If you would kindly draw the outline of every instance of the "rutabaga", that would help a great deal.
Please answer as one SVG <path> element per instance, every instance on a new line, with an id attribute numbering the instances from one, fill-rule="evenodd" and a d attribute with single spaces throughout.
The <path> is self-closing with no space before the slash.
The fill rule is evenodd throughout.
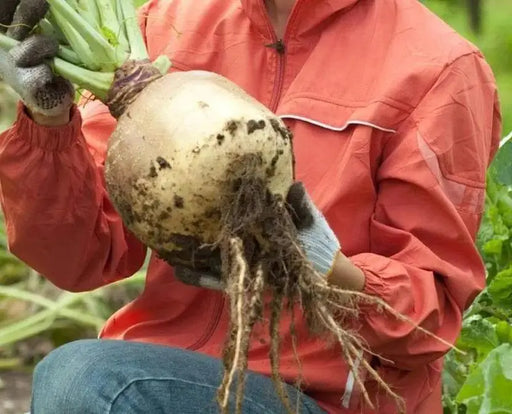
<path id="1" fill-rule="evenodd" d="M 244 179 L 232 167 L 233 163 L 247 156 L 256 156 L 260 160 L 252 173 L 261 178 L 270 192 L 284 199 L 293 179 L 293 165 L 291 136 L 281 121 L 266 108 L 225 78 L 210 72 L 190 71 L 164 76 L 148 85 L 118 120 L 118 125 L 109 142 L 106 176 L 109 193 L 128 227 L 148 245 L 157 251 L 165 258 L 180 250 L 183 237 L 194 238 L 198 245 L 215 244 L 220 238 L 224 196 L 227 187 L 238 179 Z"/>

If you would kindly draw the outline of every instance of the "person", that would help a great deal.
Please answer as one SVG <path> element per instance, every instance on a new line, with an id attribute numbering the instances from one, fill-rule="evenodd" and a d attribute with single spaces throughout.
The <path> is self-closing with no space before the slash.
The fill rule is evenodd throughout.
<path id="1" fill-rule="evenodd" d="M 297 181 L 302 182 L 317 209 L 314 226 L 299 234 L 307 257 L 335 285 L 377 296 L 434 335 L 453 344 L 460 331 L 462 314 L 485 284 L 485 270 L 474 243 L 484 204 L 486 169 L 498 147 L 500 119 L 495 80 L 481 53 L 431 13 L 418 0 L 151 0 L 141 9 L 140 22 L 150 56 L 169 55 L 175 72 L 202 68 L 230 78 L 282 118 L 293 133 Z M 24 89 L 23 74 L 42 61 L 21 68 L 12 58 L 11 73 L 24 97 L 15 125 L 0 138 L 0 187 L 11 251 L 58 286 L 69 291 L 88 291 L 133 274 L 143 265 L 146 248 L 124 228 L 106 193 L 103 174 L 107 141 L 116 124 L 105 106 L 96 100 L 79 109 L 60 98 L 56 107 L 46 107 L 33 98 L 49 93 L 62 97 L 67 86 L 55 78 L 39 83 L 37 91 Z M 176 275 L 172 267 L 152 253 L 143 293 L 109 318 L 98 339 L 73 342 L 53 351 L 35 368 L 32 413 L 185 413 L 216 412 L 215 393 L 222 375 L 221 353 L 229 312 L 222 290 L 210 289 L 213 275 L 200 275 L 184 268 Z M 375 307 L 361 304 L 354 326 L 369 348 L 364 355 L 386 383 L 405 400 L 406 413 L 441 414 L 441 372 L 447 345 Z M 300 391 L 293 385 L 299 374 L 287 325 L 283 320 L 280 372 L 292 398 L 300 397 L 301 413 L 397 413 L 397 405 L 370 376 L 363 384 L 376 408 L 371 410 L 338 348 L 327 346 L 326 339 L 309 336 L 304 320 L 297 320 L 298 349 L 303 381 Z M 254 328 L 243 409 L 245 413 L 279 413 L 284 411 L 270 380 L 268 329 L 263 322 Z"/>

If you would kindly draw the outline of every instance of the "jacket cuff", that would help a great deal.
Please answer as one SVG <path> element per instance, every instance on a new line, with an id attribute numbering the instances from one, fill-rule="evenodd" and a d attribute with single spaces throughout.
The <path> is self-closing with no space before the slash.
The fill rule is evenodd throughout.
<path id="1" fill-rule="evenodd" d="M 389 304 L 392 296 L 391 287 L 388 281 L 381 276 L 386 273 L 386 269 L 389 265 L 389 259 L 384 257 L 372 254 L 371 268 L 367 263 L 368 259 L 367 254 L 361 254 L 351 257 L 350 259 L 352 263 L 363 271 L 365 278 L 365 282 L 362 293 L 380 298 L 385 302 Z M 363 313 L 375 311 L 381 312 L 376 305 L 363 302 L 358 306 Z"/>
<path id="2" fill-rule="evenodd" d="M 18 104 L 17 119 L 13 127 L 13 131 L 18 138 L 27 142 L 28 146 L 40 148 L 46 151 L 51 151 L 58 152 L 64 150 L 76 142 L 81 129 L 81 117 L 78 109 L 75 104 L 71 109 L 70 123 L 62 126 L 52 127 L 40 125 L 33 121 L 28 114 L 25 106 L 21 102 Z"/>

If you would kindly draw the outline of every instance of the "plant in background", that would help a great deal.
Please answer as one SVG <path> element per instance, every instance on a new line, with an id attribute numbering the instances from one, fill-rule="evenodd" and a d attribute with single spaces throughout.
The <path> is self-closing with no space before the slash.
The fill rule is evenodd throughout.
<path id="1" fill-rule="evenodd" d="M 129 278 L 92 292 L 76 294 L 62 291 L 52 285 L 13 256 L 7 252 L 4 228 L 0 224 L 0 369 L 19 369 L 26 365 L 30 366 L 52 349 L 67 342 L 80 338 L 95 337 L 107 319 L 113 312 L 134 298 L 143 287 L 145 278 L 143 270 Z"/>
<path id="2" fill-rule="evenodd" d="M 443 402 L 445 406 L 445 413 L 453 414 L 463 412 L 470 414 L 504 413 L 512 411 L 512 209 L 512 170 L 510 166 L 512 158 L 512 142 L 504 143 L 488 174 L 487 183 L 486 209 L 477 241 L 488 271 L 487 287 L 478 297 L 465 314 L 462 331 L 456 346 L 467 353 L 463 355 L 450 352 L 445 359 Z"/>

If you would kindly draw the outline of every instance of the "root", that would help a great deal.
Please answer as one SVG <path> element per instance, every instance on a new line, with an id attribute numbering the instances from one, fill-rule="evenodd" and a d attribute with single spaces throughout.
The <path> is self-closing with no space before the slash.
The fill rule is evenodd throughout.
<path id="1" fill-rule="evenodd" d="M 349 291 L 330 285 L 318 283 L 315 285 L 319 289 L 324 290 L 342 295 L 348 295 L 362 303 L 374 305 L 378 310 L 383 311 L 403 322 L 410 324 L 414 329 L 432 338 L 460 354 L 465 355 L 466 353 L 449 342 L 418 325 L 411 319 L 396 310 L 380 298 L 356 291 Z M 339 304 L 334 306 L 339 307 Z M 383 358 L 379 356 L 379 358 Z"/>
<path id="2" fill-rule="evenodd" d="M 231 389 L 236 377 L 235 412 L 241 414 L 251 332 L 255 324 L 263 319 L 264 310 L 270 312 L 269 334 L 270 338 L 269 354 L 272 377 L 277 393 L 287 414 L 299 412 L 300 392 L 294 409 L 279 371 L 280 323 L 282 312 L 290 313 L 292 319 L 290 328 L 293 351 L 299 371 L 296 387 L 300 389 L 302 378 L 302 368 L 297 350 L 294 312 L 299 306 L 311 334 L 329 338 L 332 344 L 338 346 L 366 403 L 373 409 L 375 404 L 365 388 L 366 376 L 374 380 L 396 404 L 398 413 L 405 412 L 403 399 L 386 384 L 367 360 L 367 355 L 374 355 L 382 360 L 381 356 L 374 354 L 359 335 L 347 328 L 350 321 L 357 318 L 359 304 L 369 304 L 392 315 L 451 348 L 451 344 L 420 327 L 413 321 L 396 311 L 381 299 L 359 292 L 345 290 L 328 284 L 324 277 L 316 272 L 305 256 L 297 240 L 296 229 L 282 197 L 270 193 L 266 186 L 266 179 L 260 155 L 243 156 L 233 163 L 226 185 L 222 216 L 222 233 L 216 245 L 220 250 L 222 262 L 222 276 L 230 302 L 231 311 L 229 328 L 223 354 L 224 374 L 217 398 L 222 414 L 228 413 Z M 266 297 L 271 299 L 268 308 L 264 309 L 263 302 Z"/>
<path id="3" fill-rule="evenodd" d="M 293 352 L 296 364 L 298 368 L 299 374 L 295 382 L 296 389 L 300 391 L 302 387 L 302 364 L 298 353 L 297 342 L 297 336 L 295 326 L 295 313 L 292 311 L 291 316 L 290 331 L 292 343 Z M 296 407 L 295 412 L 299 412 L 301 392 L 297 393 Z"/>
<path id="4" fill-rule="evenodd" d="M 232 300 L 231 305 L 231 314 L 234 319 L 231 326 L 240 328 L 235 333 L 234 353 L 232 359 L 229 363 L 231 366 L 229 371 L 226 371 L 223 381 L 222 386 L 226 391 L 219 395 L 221 408 L 224 413 L 228 406 L 229 393 L 228 390 L 230 389 L 235 373 L 239 365 L 242 343 L 242 339 L 244 323 L 244 287 L 247 274 L 247 264 L 242 254 L 242 241 L 236 238 L 230 240 L 230 248 L 233 254 L 234 263 L 235 267 L 233 272 L 238 274 L 238 280 L 234 282 L 232 286 L 228 285 L 228 290 L 233 290 L 236 296 L 236 300 Z"/>
<path id="5" fill-rule="evenodd" d="M 271 340 L 270 357 L 272 377 L 279 397 L 288 413 L 293 413 L 287 393 L 284 386 L 283 381 L 279 373 L 279 350 L 280 344 L 279 327 L 279 323 L 283 308 L 283 300 L 282 293 L 280 292 L 273 298 L 272 305 L 272 310 L 270 324 L 270 336 Z"/>
<path id="6" fill-rule="evenodd" d="M 236 390 L 235 413 L 241 413 L 245 380 L 245 372 L 247 368 L 250 339 L 250 334 L 254 325 L 262 313 L 262 296 L 264 287 L 263 268 L 261 262 L 255 270 L 255 276 L 253 280 L 248 279 L 248 264 L 243 253 L 244 245 L 240 238 L 235 237 L 228 240 L 227 246 L 223 250 L 225 254 L 223 258 L 224 271 L 231 275 L 228 279 L 226 289 L 231 299 L 230 314 L 231 316 L 227 343 L 225 347 L 223 360 L 225 369 L 223 379 L 217 395 L 219 406 L 223 414 L 229 412 L 229 404 L 230 390 L 236 373 L 238 373 L 238 382 Z"/>

